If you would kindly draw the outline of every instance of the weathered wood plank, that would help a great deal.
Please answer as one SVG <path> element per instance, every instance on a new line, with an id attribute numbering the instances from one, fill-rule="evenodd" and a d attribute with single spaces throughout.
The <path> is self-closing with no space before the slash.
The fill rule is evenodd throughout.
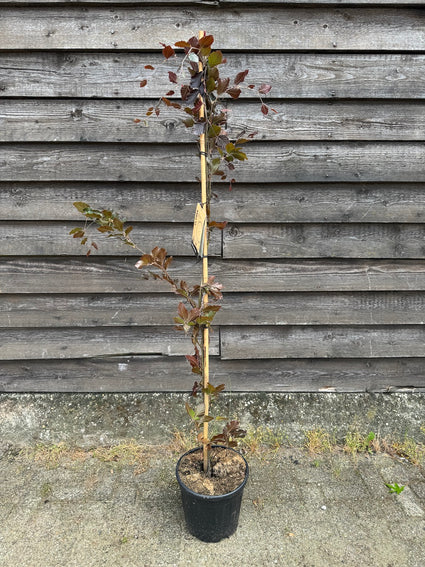
<path id="1" fill-rule="evenodd" d="M 333 222 L 368 222 L 393 223 L 395 219 L 400 223 L 417 223 L 425 221 L 425 183 L 340 183 L 252 184 L 236 183 L 229 192 L 227 183 L 214 185 L 213 214 L 215 219 L 238 223 Z M 71 182 L 67 183 L 53 182 L 0 182 L 0 220 L 62 220 L 77 221 L 83 219 L 72 205 L 73 201 L 84 201 L 96 208 L 112 208 L 130 222 L 192 222 L 200 190 L 198 184 L 121 183 Z"/>
<path id="2" fill-rule="evenodd" d="M 295 99 L 318 98 L 344 98 L 425 99 L 425 89 L 421 87 L 425 69 L 425 54 L 360 54 L 334 53 L 330 54 L 266 53 L 260 55 L 252 53 L 240 53 L 230 57 L 223 73 L 232 77 L 242 69 L 249 69 L 250 82 L 260 84 L 265 81 L 273 84 L 272 95 L 274 99 L 283 98 Z M 139 53 L 107 53 L 47 52 L 7 52 L 2 54 L 0 61 L 0 96 L 11 97 L 56 97 L 141 98 L 156 99 L 169 89 L 168 75 L 160 73 L 142 90 L 139 86 L 140 80 L 146 76 L 145 64 L 160 65 L 162 60 L 159 55 Z M 241 97 L 252 97 L 252 92 L 243 91 Z"/>
<path id="3" fill-rule="evenodd" d="M 28 144 L 3 144 L 0 160 L 0 178 L 5 181 L 39 181 L 43 180 L 80 181 L 97 181 L 192 182 L 199 176 L 199 159 L 192 145 L 169 146 L 126 144 Z M 309 142 L 292 143 L 288 142 L 270 143 L 253 142 L 249 148 L 247 164 L 242 168 L 236 168 L 235 176 L 239 182 L 264 183 L 287 182 L 425 182 L 425 145 L 420 143 L 348 142 L 317 143 Z"/>
<path id="4" fill-rule="evenodd" d="M 286 260 L 263 261 L 223 260 L 216 259 L 210 262 L 210 271 L 224 287 L 224 292 L 274 292 L 315 291 L 341 292 L 372 291 L 425 291 L 425 266 L 423 262 L 405 260 L 391 261 L 380 260 L 358 261 L 331 260 L 327 259 L 290 261 Z M 133 262 L 92 256 L 88 258 L 30 258 L 3 257 L 0 262 L 0 292 L 9 294 L 60 293 L 162 293 L 170 290 L 165 284 L 144 279 L 141 272 L 135 269 Z M 195 262 L 195 258 L 187 259 L 176 258 L 169 271 L 175 278 L 186 278 L 189 283 L 197 283 L 201 275 L 201 264 Z"/>
<path id="5" fill-rule="evenodd" d="M 167 143 L 194 142 L 194 134 L 181 123 L 181 117 L 170 109 L 164 108 L 159 118 L 146 119 L 146 111 L 157 101 L 93 100 L 74 99 L 70 100 L 25 100 L 5 99 L 0 106 L 0 142 L 124 142 Z M 270 113 L 266 118 L 260 111 L 260 104 L 252 102 L 225 105 L 231 110 L 228 116 L 227 131 L 232 138 L 242 131 L 258 132 L 256 139 L 267 141 L 294 140 L 423 141 L 425 131 L 425 103 L 411 101 L 407 102 L 316 102 L 272 102 L 277 114 Z M 140 123 L 135 124 L 134 119 L 141 119 Z"/>
<path id="6" fill-rule="evenodd" d="M 86 249 L 70 236 L 69 232 L 75 225 L 60 223 L 47 223 L 43 222 L 33 223 L 19 223 L 1 222 L 0 227 L 0 249 L 2 255 L 60 255 L 85 253 Z M 170 255 L 180 255 L 193 256 L 193 251 L 191 245 L 192 227 L 188 225 L 164 225 L 159 224 L 150 224 L 134 225 L 132 236 L 139 244 L 143 252 L 149 252 L 156 246 L 164 247 Z M 135 257 L 140 256 L 140 252 L 115 240 L 96 233 L 95 240 L 99 247 L 99 254 Z M 211 256 L 219 255 L 221 251 L 221 235 L 217 232 L 212 234 L 211 245 L 209 249 Z M 76 225 L 83 226 L 80 222 Z"/>
<path id="7" fill-rule="evenodd" d="M 396 2 L 393 0 L 329 0 L 314 2 L 311 0 L 267 0 L 267 4 L 283 5 L 287 4 L 292 5 L 310 5 L 311 7 L 324 6 L 330 6 L 337 5 L 342 8 L 350 5 L 358 6 L 362 5 L 369 6 L 423 6 L 423 0 L 401 0 L 400 2 Z M 213 2 L 223 5 L 252 4 L 263 4 L 265 3 L 258 0 L 213 0 Z M 59 0 L 46 0 L 54 2 Z M 153 0 L 156 2 L 160 2 L 162 0 Z M 113 2 L 116 0 L 108 0 Z"/>
<path id="8" fill-rule="evenodd" d="M 425 294 L 420 292 L 310 293 L 249 293 L 241 294 L 227 293 L 220 311 L 213 322 L 220 326 L 269 325 L 408 325 L 425 323 Z M 151 294 L 89 295 L 34 295 L 28 296 L 0 294 L 0 327 L 6 328 L 95 327 L 140 327 L 173 325 L 173 316 L 177 315 L 178 297 L 170 293 L 165 295 Z"/>
<path id="9" fill-rule="evenodd" d="M 315 224 L 273 225 L 232 225 L 225 229 L 223 253 L 224 258 L 312 258 L 316 257 L 367 258 L 425 258 L 425 225 L 416 224 L 402 225 L 366 224 L 337 224 L 319 225 Z"/>
<path id="10" fill-rule="evenodd" d="M 236 183 L 231 192 L 220 191 L 218 202 L 214 204 L 215 214 L 232 222 L 251 223 L 318 222 L 328 223 L 337 222 L 371 222 L 390 223 L 395 222 L 417 223 L 425 221 L 425 185 L 410 183 L 370 183 L 313 183 L 248 185 Z"/>
<path id="11" fill-rule="evenodd" d="M 170 356 L 191 354 L 191 342 L 183 333 L 179 333 L 170 328 L 111 328 L 61 329 L 0 329 L 0 360 L 21 360 L 86 358 L 102 356 L 133 355 L 143 354 L 156 355 L 160 354 Z M 218 355 L 218 335 L 211 335 L 211 355 Z"/>
<path id="12" fill-rule="evenodd" d="M 329 257 L 378 259 L 383 258 L 423 258 L 425 254 L 424 240 L 425 232 L 425 225 L 415 224 L 398 224 L 394 225 L 374 224 L 353 224 L 319 225 L 315 224 L 271 225 L 231 225 L 224 233 L 224 258 L 329 258 Z M 85 250 L 67 234 L 73 225 L 57 223 L 17 223 L 1 222 L 0 227 L 0 241 L 2 254 L 7 256 L 26 255 L 74 255 Z M 161 245 L 172 255 L 193 256 L 190 242 L 191 230 L 187 225 L 166 226 L 161 224 L 148 226 L 148 224 L 134 227 L 134 239 L 141 243 L 143 251 L 150 251 L 154 246 Z M 101 235 L 96 239 L 102 255 L 140 256 L 133 249 L 115 241 L 109 240 L 103 245 L 104 240 Z M 220 254 L 221 235 L 216 232 L 211 247 L 211 256 Z"/>
<path id="13" fill-rule="evenodd" d="M 329 0 L 314 2 L 311 0 L 267 0 L 267 4 L 276 6 L 299 5 L 314 7 L 325 7 L 338 5 L 339 7 L 354 6 L 381 7 L 396 7 L 401 6 L 406 7 L 423 5 L 423 0 L 400 0 L 398 3 L 393 0 Z M 186 6 L 186 7 L 203 5 L 220 7 L 248 5 L 246 6 L 265 5 L 259 0 L 150 0 L 148 4 L 160 6 Z M 131 5 L 140 4 L 140 0 L 37 0 L 37 5 L 56 6 L 73 4 L 83 5 L 88 4 L 92 6 L 99 5 Z M 0 5 L 15 6 L 28 5 L 29 0 L 0 0 Z"/>
<path id="14" fill-rule="evenodd" d="M 386 359 L 290 360 L 281 359 L 261 360 L 241 360 L 227 361 L 211 356 L 211 378 L 214 384 L 225 383 L 228 391 L 235 392 L 424 392 L 423 371 L 423 358 Z M 0 367 L 0 391 L 7 392 L 188 392 L 192 387 L 186 359 L 179 357 L 140 356 L 90 359 L 3 361 Z"/>
<path id="15" fill-rule="evenodd" d="M 214 7 L 204 6 L 182 12 L 181 8 L 135 7 L 104 8 L 68 6 L 66 12 L 56 7 L 41 7 L 3 8 L 0 23 L 0 36 L 2 40 L 2 49 L 60 49 L 64 50 L 81 49 L 111 50 L 140 49 L 148 50 L 157 49 L 162 41 L 176 41 L 196 34 L 197 30 L 207 28 L 215 37 L 217 46 L 226 50 L 331 50 L 355 50 L 417 51 L 425 47 L 424 24 L 420 10 L 400 10 L 389 8 L 346 8 L 342 10 L 318 7 L 314 10 L 306 8 L 277 8 L 272 5 L 266 10 L 262 7 L 241 7 L 237 10 L 218 10 Z M 174 37 L 169 37 L 172 29 Z"/>
<path id="16" fill-rule="evenodd" d="M 374 358 L 421 357 L 425 356 L 425 326 L 357 327 L 301 327 L 276 327 L 225 327 L 221 329 L 221 355 L 223 359 L 304 358 Z"/>
<path id="17" fill-rule="evenodd" d="M 267 4 L 287 6 L 298 5 L 316 7 L 324 7 L 337 5 L 340 7 L 344 6 L 391 7 L 396 7 L 401 6 L 406 7 L 423 5 L 423 0 L 400 0 L 398 3 L 393 0 L 342 0 L 329 0 L 317 2 L 312 2 L 312 0 L 267 0 Z M 250 6 L 256 5 L 261 6 L 265 3 L 258 0 L 150 0 L 149 4 L 161 6 L 186 6 L 186 7 L 203 5 L 220 7 L 245 5 Z M 92 5 L 129 5 L 140 4 L 140 0 L 37 0 L 37 5 L 66 5 L 73 4 L 83 5 L 87 4 Z M 0 0 L 0 5 L 15 6 L 28 5 L 28 0 Z"/>

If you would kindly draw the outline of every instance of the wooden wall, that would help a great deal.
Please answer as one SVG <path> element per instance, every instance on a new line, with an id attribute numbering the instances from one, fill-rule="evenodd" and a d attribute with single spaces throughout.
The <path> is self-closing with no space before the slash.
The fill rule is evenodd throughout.
<path id="1" fill-rule="evenodd" d="M 175 116 L 164 114 L 157 120 L 135 122 L 168 86 L 165 82 L 139 89 L 146 63 L 161 62 L 159 41 L 174 42 L 206 29 L 228 57 L 229 75 L 249 67 L 251 82 L 273 82 L 272 102 L 279 114 L 263 117 L 256 102 L 246 97 L 232 105 L 231 131 L 247 126 L 260 132 L 248 149 L 249 162 L 239 170 L 233 192 L 218 186 L 214 218 L 231 221 L 223 235 L 214 235 L 210 272 L 225 285 L 225 302 L 212 338 L 212 381 L 225 381 L 231 391 L 425 391 L 425 2 L 401 1 L 253 2 L 249 0 L 201 1 L 48 0 L 0 2 L 0 391 L 177 391 L 191 389 L 190 369 L 184 358 L 191 345 L 172 329 L 173 297 L 161 286 L 141 278 L 127 249 L 114 245 L 89 258 L 67 232 L 80 221 L 71 203 L 80 199 L 95 205 L 110 204 L 130 220 L 147 251 L 159 242 L 177 257 L 176 272 L 200 274 L 190 248 L 191 225 L 198 196 L 196 147 Z"/>

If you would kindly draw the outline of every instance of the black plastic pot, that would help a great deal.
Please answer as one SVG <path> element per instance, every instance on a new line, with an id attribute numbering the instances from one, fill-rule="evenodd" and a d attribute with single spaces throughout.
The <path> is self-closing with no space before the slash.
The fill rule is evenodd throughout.
<path id="1" fill-rule="evenodd" d="M 187 487 L 180 478 L 179 471 L 180 463 L 185 456 L 191 453 L 202 450 L 200 447 L 189 451 L 180 457 L 176 467 L 176 475 L 181 491 L 183 507 L 187 528 L 192 535 L 205 542 L 217 542 L 231 535 L 236 531 L 238 524 L 241 502 L 244 488 L 248 478 L 248 464 L 242 455 L 238 454 L 245 460 L 246 469 L 244 481 L 233 491 L 223 495 L 205 495 L 194 492 Z M 225 450 L 234 450 L 226 447 Z"/>

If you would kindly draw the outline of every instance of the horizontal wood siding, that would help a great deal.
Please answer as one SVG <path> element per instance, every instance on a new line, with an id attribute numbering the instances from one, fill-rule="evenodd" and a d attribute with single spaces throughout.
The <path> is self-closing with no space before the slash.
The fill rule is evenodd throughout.
<path id="1" fill-rule="evenodd" d="M 211 339 L 211 381 L 225 382 L 230 391 L 333 392 L 425 391 L 425 20 L 422 1 L 272 1 L 265 3 L 248 0 L 153 0 L 142 5 L 131 0 L 39 0 L 0 0 L 0 321 L 0 391 L 23 392 L 187 391 L 191 388 L 190 370 L 184 355 L 190 353 L 190 341 L 172 328 L 176 299 L 163 284 L 145 279 L 134 266 L 138 254 L 113 242 L 97 239 L 101 249 L 91 257 L 67 232 L 83 223 L 71 203 L 79 200 L 116 209 L 134 226 L 134 236 L 146 252 L 159 243 L 175 256 L 173 275 L 197 282 L 202 268 L 193 256 L 190 243 L 192 218 L 199 196 L 197 142 L 173 113 L 164 110 L 159 119 L 146 120 L 145 111 L 170 87 L 166 75 L 140 89 L 146 64 L 161 65 L 160 41 L 173 42 L 206 29 L 229 58 L 225 70 L 231 76 L 246 68 L 252 83 L 272 82 L 270 105 L 277 111 L 263 117 L 251 92 L 244 92 L 239 101 L 229 101 L 228 133 L 233 136 L 248 128 L 259 133 L 247 148 L 248 162 L 235 170 L 236 184 L 216 183 L 213 218 L 230 222 L 224 231 L 212 234 L 210 271 L 224 286 L 226 296 Z"/>

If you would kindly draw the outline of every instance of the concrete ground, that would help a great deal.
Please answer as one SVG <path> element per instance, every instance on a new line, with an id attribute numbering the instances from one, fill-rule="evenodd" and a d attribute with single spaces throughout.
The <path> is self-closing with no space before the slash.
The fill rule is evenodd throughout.
<path id="1" fill-rule="evenodd" d="M 163 447 L 134 448 L 136 460 L 132 463 L 117 451 L 62 450 L 60 444 L 47 451 L 38 444 L 19 451 L 8 445 L 0 454 L 0 566 L 5 567 L 113 567 L 207 566 L 222 567 L 260 566 L 315 567 L 349 566 L 356 567 L 425 567 L 425 476 L 423 470 L 405 461 L 383 454 L 353 457 L 341 452 L 313 455 L 300 449 L 283 448 L 276 452 L 248 456 L 251 474 L 244 493 L 238 531 L 231 538 L 215 544 L 201 543 L 188 534 L 184 525 L 178 488 L 174 474 L 176 454 Z M 385 483 L 405 485 L 402 494 L 391 494 Z"/>

